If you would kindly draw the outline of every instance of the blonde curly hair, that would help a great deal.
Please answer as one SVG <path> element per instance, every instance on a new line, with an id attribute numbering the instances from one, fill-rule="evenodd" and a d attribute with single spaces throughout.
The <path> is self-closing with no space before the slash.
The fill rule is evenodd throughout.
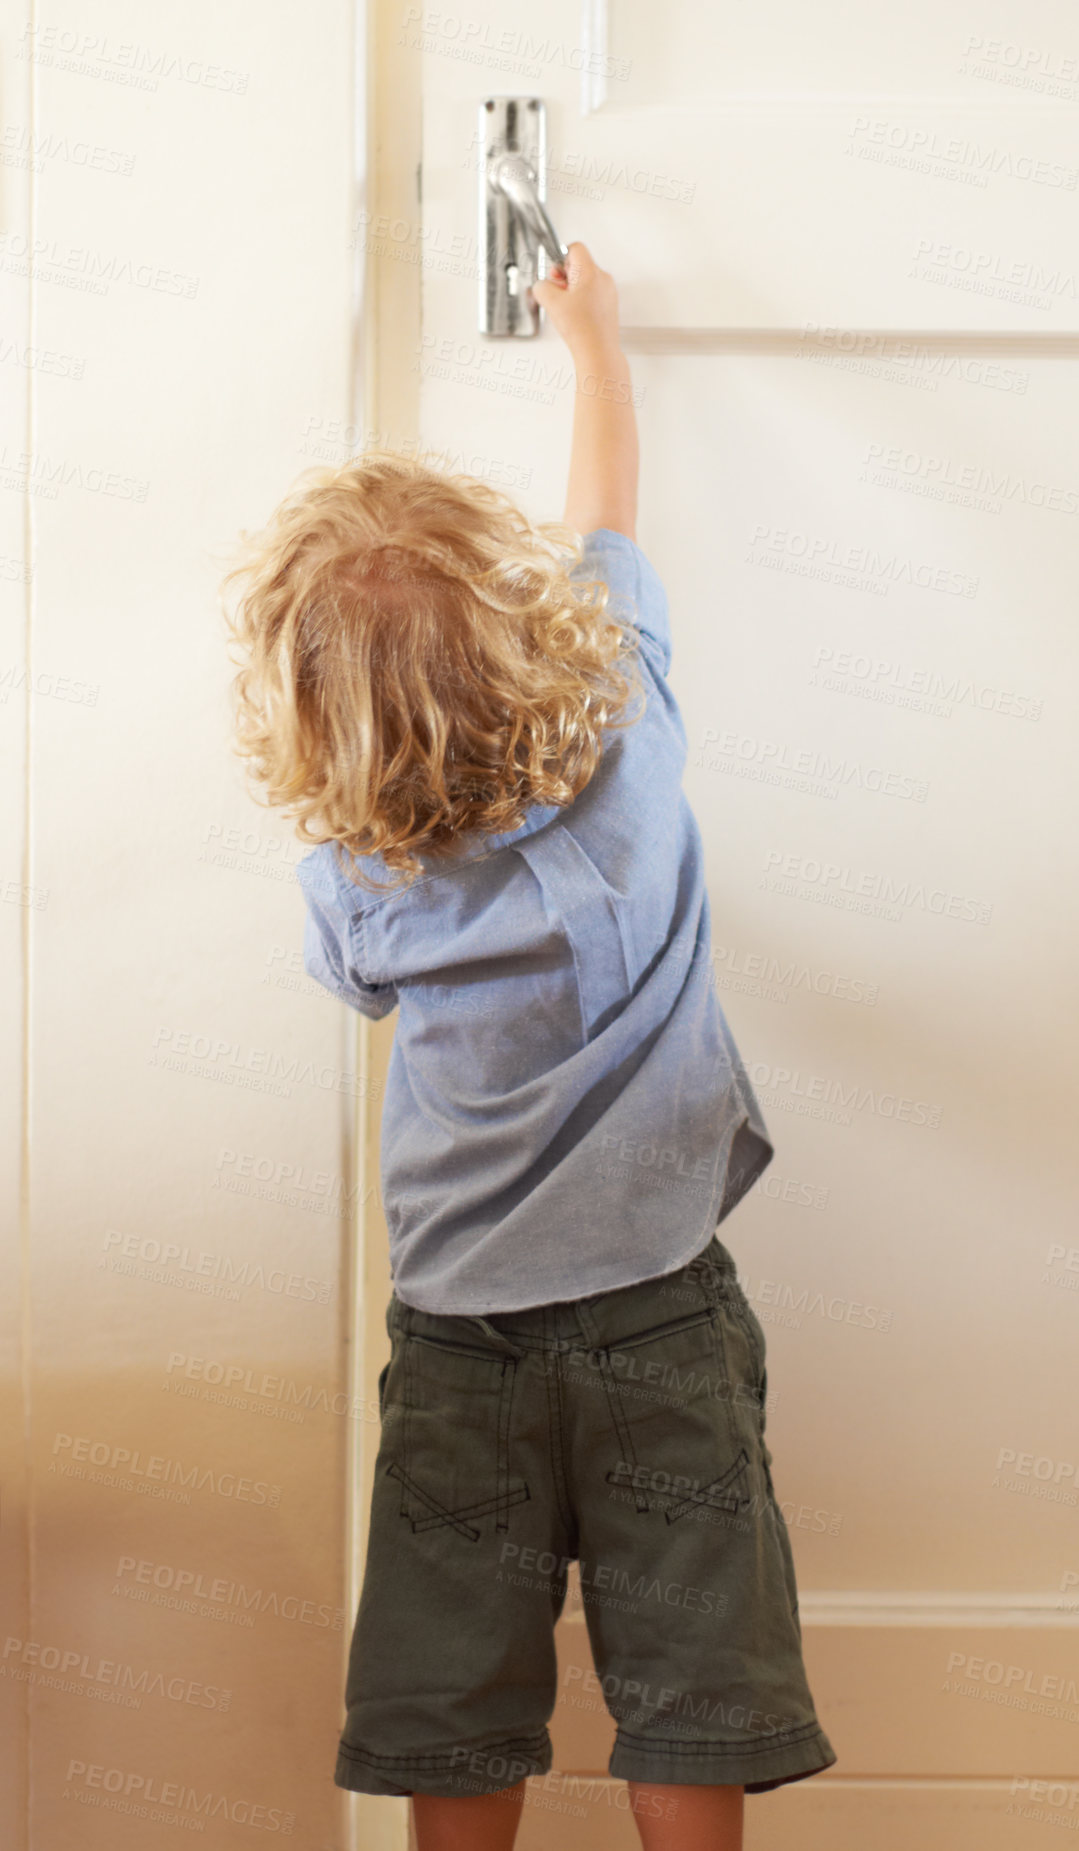
<path id="1" fill-rule="evenodd" d="M 605 730 L 634 722 L 627 703 L 641 688 L 634 633 L 612 619 L 604 582 L 569 577 L 583 557 L 582 537 L 562 522 L 531 523 L 505 494 L 471 475 L 445 473 L 424 458 L 377 448 L 341 466 L 305 471 L 259 535 L 242 535 L 246 550 L 222 583 L 242 585 L 237 609 L 224 615 L 243 662 L 233 681 L 235 747 L 268 802 L 295 816 L 299 838 L 309 843 L 336 842 L 339 862 L 354 881 L 377 887 L 344 857 L 377 855 L 408 882 L 425 871 L 421 856 L 452 857 L 464 837 L 513 831 L 532 805 L 568 806 L 589 782 L 601 757 Z"/>

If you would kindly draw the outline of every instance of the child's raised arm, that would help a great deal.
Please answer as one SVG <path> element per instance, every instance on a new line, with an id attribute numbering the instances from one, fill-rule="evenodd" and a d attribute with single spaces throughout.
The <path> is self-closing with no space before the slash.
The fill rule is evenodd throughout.
<path id="1" fill-rule="evenodd" d="M 566 342 L 575 365 L 576 387 L 571 454 L 564 519 L 581 534 L 603 527 L 636 539 L 639 449 L 629 364 L 620 347 L 616 285 L 612 277 L 596 265 L 585 244 L 570 243 L 565 268 L 533 286 L 533 296 Z"/>

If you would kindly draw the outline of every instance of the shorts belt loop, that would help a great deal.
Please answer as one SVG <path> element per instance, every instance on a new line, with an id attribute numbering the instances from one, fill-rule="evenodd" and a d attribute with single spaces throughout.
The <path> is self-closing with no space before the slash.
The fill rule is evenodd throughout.
<path id="1" fill-rule="evenodd" d="M 591 1349 L 600 1349 L 600 1340 L 597 1320 L 585 1299 L 575 1301 L 574 1307 L 581 1331 L 587 1345 Z"/>
<path id="2" fill-rule="evenodd" d="M 519 1361 L 527 1354 L 526 1350 L 515 1344 L 506 1334 L 495 1329 L 485 1317 L 477 1314 L 471 1314 L 468 1321 L 477 1323 L 488 1338 L 504 1353 Z"/>
<path id="3" fill-rule="evenodd" d="M 517 1359 L 506 1357 L 501 1366 L 501 1381 L 498 1413 L 496 1531 L 505 1532 L 509 1529 L 508 1508 L 510 1465 L 510 1439 L 512 1400 L 516 1379 Z"/>
<path id="4" fill-rule="evenodd" d="M 706 1247 L 691 1264 L 697 1269 L 697 1276 L 706 1298 L 709 1309 L 715 1313 L 720 1313 L 724 1303 L 724 1289 L 721 1274 L 710 1251 Z"/>

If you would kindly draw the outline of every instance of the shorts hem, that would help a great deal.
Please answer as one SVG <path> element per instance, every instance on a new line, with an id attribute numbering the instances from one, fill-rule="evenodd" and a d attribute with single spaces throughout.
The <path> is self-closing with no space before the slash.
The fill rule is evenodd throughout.
<path id="1" fill-rule="evenodd" d="M 553 1752 L 550 1738 L 545 1729 L 540 1734 L 466 1747 L 455 1747 L 412 1756 L 387 1757 L 368 1753 L 342 1741 L 338 1749 L 334 1784 L 348 1791 L 395 1797 L 408 1797 L 415 1793 L 437 1797 L 459 1797 L 496 1792 L 515 1785 L 523 1778 L 551 1771 Z M 506 1764 L 495 1772 L 495 1763 Z"/>
<path id="2" fill-rule="evenodd" d="M 739 1742 L 707 1741 L 691 1743 L 652 1738 L 619 1731 L 607 1767 L 611 1777 L 648 1783 L 698 1785 L 713 1784 L 740 1785 L 749 1793 L 770 1791 L 778 1786 L 816 1774 L 835 1764 L 838 1758 L 826 1735 L 816 1726 L 793 1735 Z"/>

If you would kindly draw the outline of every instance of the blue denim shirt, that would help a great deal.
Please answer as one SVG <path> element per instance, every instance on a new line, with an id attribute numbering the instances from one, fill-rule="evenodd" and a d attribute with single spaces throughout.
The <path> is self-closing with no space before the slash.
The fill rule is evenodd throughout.
<path id="1" fill-rule="evenodd" d="M 647 700 L 633 725 L 607 733 L 598 770 L 569 808 L 533 808 L 516 831 L 478 841 L 451 864 L 425 858 L 425 873 L 409 888 L 384 898 L 352 885 L 335 865 L 333 843 L 321 844 L 297 866 L 308 905 L 303 954 L 307 972 L 358 1011 L 377 1019 L 400 1007 L 382 1118 L 381 1163 L 394 1289 L 403 1302 L 429 1312 L 481 1315 L 600 1293 L 675 1270 L 695 1256 L 772 1159 L 774 1149 L 712 983 L 709 909 L 699 828 L 681 785 L 687 737 L 668 679 L 672 645 L 666 594 L 654 568 L 630 538 L 601 528 L 589 534 L 578 576 L 606 580 L 611 614 L 636 630 Z M 379 857 L 358 864 L 379 881 L 390 878 Z"/>

